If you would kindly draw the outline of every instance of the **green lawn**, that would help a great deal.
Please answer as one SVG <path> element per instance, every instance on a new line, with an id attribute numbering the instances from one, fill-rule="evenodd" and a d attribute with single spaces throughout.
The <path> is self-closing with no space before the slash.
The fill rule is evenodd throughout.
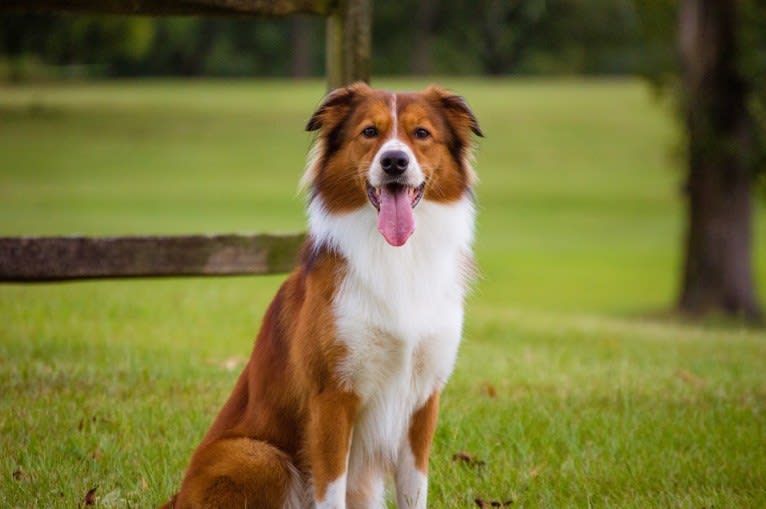
<path id="1" fill-rule="evenodd" d="M 478 157 L 480 217 L 477 252 L 483 275 L 469 301 L 465 338 L 456 372 L 446 391 L 431 466 L 431 508 L 477 507 L 473 499 L 514 501 L 512 507 L 672 507 L 691 508 L 766 507 L 766 332 L 718 323 L 698 327 L 661 318 L 674 301 L 683 229 L 674 121 L 638 81 L 447 80 L 442 82 L 468 97 L 485 131 Z M 70 283 L 54 285 L 0 285 L 0 507 L 76 507 L 93 487 L 100 507 L 151 507 L 165 500 L 178 485 L 189 456 L 233 385 L 263 312 L 282 277 L 255 277 Z M 324 91 L 321 82 L 147 82 L 0 87 L 0 234 L 119 234 L 302 231 L 303 199 L 295 193 L 311 138 L 302 127 Z M 756 224 L 756 270 L 762 295 L 766 290 L 766 208 L 760 203 Z M 388 88 L 421 88 L 422 81 L 383 82 Z M 460 451 L 472 454 L 472 463 L 451 459 Z"/>

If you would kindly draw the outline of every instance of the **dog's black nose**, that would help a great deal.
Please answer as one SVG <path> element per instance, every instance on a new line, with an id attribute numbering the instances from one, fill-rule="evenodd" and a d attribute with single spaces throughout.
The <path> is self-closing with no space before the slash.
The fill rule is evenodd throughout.
<path id="1" fill-rule="evenodd" d="M 400 175 L 407 170 L 409 163 L 409 157 L 403 150 L 391 150 L 382 154 L 381 159 L 381 168 L 388 174 L 394 176 Z"/>

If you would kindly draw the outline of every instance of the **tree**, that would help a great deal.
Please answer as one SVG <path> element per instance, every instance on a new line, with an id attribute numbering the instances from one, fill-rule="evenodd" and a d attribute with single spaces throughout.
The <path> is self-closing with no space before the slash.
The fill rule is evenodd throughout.
<path id="1" fill-rule="evenodd" d="M 634 3 L 642 21 L 646 76 L 662 91 L 673 91 L 682 121 L 685 175 L 683 191 L 686 208 L 686 231 L 683 243 L 683 262 L 677 306 L 681 312 L 696 316 L 715 311 L 759 321 L 762 316 L 756 295 L 752 265 L 752 212 L 756 191 L 766 176 L 766 84 L 763 79 L 766 68 L 766 2 L 762 0 L 681 0 L 677 3 L 664 0 L 647 0 Z M 674 59 L 672 51 L 674 36 L 679 50 Z"/>
<path id="2" fill-rule="evenodd" d="M 742 22 L 738 12 L 740 2 L 731 0 L 682 0 L 679 12 L 679 40 L 681 61 L 682 107 L 687 135 L 687 174 L 685 187 L 688 217 L 681 291 L 678 304 L 681 310 L 695 314 L 718 310 L 733 314 L 743 314 L 752 318 L 760 315 L 754 288 L 751 253 L 753 184 L 758 168 L 757 143 L 755 124 L 749 106 L 753 92 L 752 85 L 739 67 L 739 33 Z"/>
<path id="3" fill-rule="evenodd" d="M 509 2 L 502 0 L 483 0 L 479 4 L 482 15 L 479 20 L 480 33 L 483 44 L 481 53 L 485 71 L 493 75 L 504 74 L 514 70 L 522 56 L 528 48 L 546 13 L 547 2 L 543 0 L 536 0 L 520 2 Z"/>
<path id="4" fill-rule="evenodd" d="M 312 48 L 316 37 L 313 30 L 314 26 L 311 21 L 308 15 L 300 14 L 290 16 L 290 42 L 291 46 L 290 55 L 291 62 L 290 69 L 291 76 L 295 78 L 305 78 L 312 75 Z"/>
<path id="5" fill-rule="evenodd" d="M 432 73 L 432 57 L 433 35 L 436 13 L 439 6 L 435 0 L 419 0 L 414 16 L 415 28 L 413 36 L 413 48 L 410 60 L 410 72 L 415 75 L 424 76 Z"/>

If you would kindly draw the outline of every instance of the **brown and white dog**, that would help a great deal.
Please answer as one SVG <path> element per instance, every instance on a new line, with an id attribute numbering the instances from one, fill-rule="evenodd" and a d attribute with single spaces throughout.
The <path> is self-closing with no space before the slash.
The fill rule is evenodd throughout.
<path id="1" fill-rule="evenodd" d="M 389 93 L 360 83 L 331 92 L 308 122 L 307 131 L 320 131 L 303 180 L 309 191 L 309 233 L 300 264 L 283 284 L 266 313 L 251 356 L 232 393 L 193 456 L 180 491 L 167 506 L 178 508 L 332 509 L 384 507 L 384 479 L 392 471 L 399 508 L 426 508 L 429 451 L 437 419 L 440 392 L 452 372 L 462 332 L 464 296 L 471 270 L 475 212 L 472 194 L 471 133 L 482 136 L 477 120 L 462 98 L 433 86 L 420 93 Z"/>

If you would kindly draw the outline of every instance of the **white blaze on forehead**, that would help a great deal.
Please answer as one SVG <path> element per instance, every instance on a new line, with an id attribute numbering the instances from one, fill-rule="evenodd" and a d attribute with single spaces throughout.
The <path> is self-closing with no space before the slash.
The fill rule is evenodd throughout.
<path id="1" fill-rule="evenodd" d="M 403 177 L 408 187 L 418 187 L 424 180 L 424 175 L 418 160 L 415 154 L 407 143 L 403 139 L 399 137 L 398 124 L 397 101 L 396 94 L 391 94 L 391 132 L 389 137 L 379 149 L 374 158 L 369 171 L 369 178 L 370 184 L 374 187 L 379 187 L 382 183 L 385 173 L 382 168 L 381 163 L 382 155 L 388 151 L 397 150 L 403 151 L 407 156 L 409 160 L 409 166 Z"/>
<path id="2" fill-rule="evenodd" d="M 398 129 L 397 101 L 395 92 L 392 96 L 391 106 L 392 124 L 392 131 L 391 138 L 396 138 Z"/>

